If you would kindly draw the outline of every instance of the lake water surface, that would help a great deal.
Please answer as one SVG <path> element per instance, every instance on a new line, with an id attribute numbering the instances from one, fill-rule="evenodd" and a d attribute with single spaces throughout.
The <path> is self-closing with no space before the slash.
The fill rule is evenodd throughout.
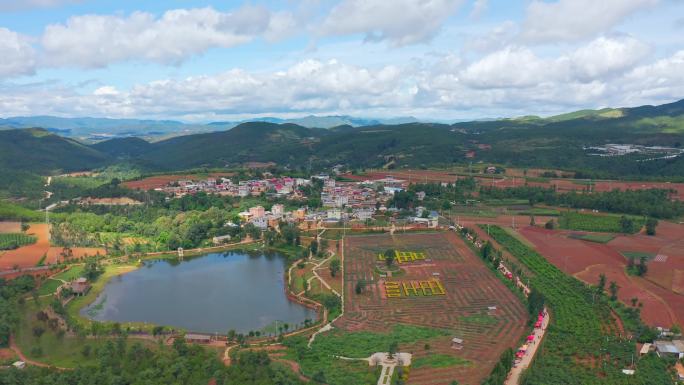
<path id="1" fill-rule="evenodd" d="M 183 328 L 193 332 L 224 333 L 231 329 L 244 333 L 272 327 L 275 322 L 286 323 L 292 326 L 303 323 L 305 319 L 316 319 L 316 312 L 299 304 L 289 301 L 285 294 L 284 271 L 286 267 L 285 258 L 275 253 L 231 252 L 213 253 L 179 262 L 162 260 L 145 263 L 140 269 L 111 279 L 94 302 L 81 310 L 81 315 L 98 321 L 145 322 Z"/>

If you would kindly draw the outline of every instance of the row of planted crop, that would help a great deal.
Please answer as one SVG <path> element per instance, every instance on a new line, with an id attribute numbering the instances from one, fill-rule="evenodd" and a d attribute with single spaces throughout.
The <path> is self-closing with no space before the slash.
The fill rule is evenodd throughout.
<path id="1" fill-rule="evenodd" d="M 531 280 L 531 285 L 541 292 L 554 313 L 554 323 L 553 328 L 557 337 L 565 336 L 563 346 L 549 346 L 550 349 L 558 348 L 566 351 L 574 350 L 578 353 L 590 353 L 601 347 L 603 343 L 602 325 L 607 322 L 613 322 L 605 304 L 595 299 L 595 292 L 590 288 L 574 278 L 565 274 L 536 252 L 499 227 L 490 227 L 490 235 L 533 272 Z"/>

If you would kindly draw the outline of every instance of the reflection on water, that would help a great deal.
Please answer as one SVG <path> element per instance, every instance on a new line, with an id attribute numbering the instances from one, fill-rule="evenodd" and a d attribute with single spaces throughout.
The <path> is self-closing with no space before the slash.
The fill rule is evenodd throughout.
<path id="1" fill-rule="evenodd" d="M 248 252 L 240 251 L 208 254 L 183 261 L 165 260 L 146 262 L 143 268 L 117 277 L 108 282 L 103 291 L 93 303 L 80 311 L 82 315 L 96 320 L 124 322 L 145 322 L 178 327 L 197 332 L 224 333 L 231 329 L 244 333 L 253 330 L 261 330 L 277 322 L 288 323 L 291 327 L 303 323 L 305 319 L 314 319 L 316 315 L 314 311 L 288 300 L 285 294 L 284 271 L 286 267 L 284 258 L 277 253 L 267 252 Z"/>

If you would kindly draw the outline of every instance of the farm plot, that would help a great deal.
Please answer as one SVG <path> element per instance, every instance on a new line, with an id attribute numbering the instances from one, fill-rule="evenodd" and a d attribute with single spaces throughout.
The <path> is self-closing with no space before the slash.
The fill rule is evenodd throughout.
<path id="1" fill-rule="evenodd" d="M 88 256 L 105 255 L 106 251 L 101 248 L 72 248 L 66 251 L 61 247 L 51 247 L 49 239 L 49 229 L 47 224 L 33 224 L 27 231 L 28 236 L 36 238 L 35 243 L 23 246 L 16 249 L 4 252 L 0 254 L 0 271 L 14 269 L 15 267 L 24 268 L 34 267 L 40 264 L 53 264 L 63 260 L 65 255 L 73 259 L 80 259 Z"/>
<path id="2" fill-rule="evenodd" d="M 36 237 L 35 237 L 21 233 L 0 233 L 0 250 L 10 250 L 18 248 L 22 246 L 28 245 L 36 242 Z"/>
<path id="3" fill-rule="evenodd" d="M 37 238 L 35 243 L 9 251 L 0 254 L 0 270 L 9 270 L 17 266 L 21 268 L 36 266 L 48 252 L 50 247 L 49 240 L 49 232 L 48 225 L 44 224 L 34 224 L 28 230 L 26 233 Z"/>
<path id="4" fill-rule="evenodd" d="M 643 255 L 652 256 L 648 265 L 648 272 L 645 278 L 657 285 L 682 295 L 684 295 L 684 225 L 663 221 L 658 225 L 655 237 L 642 234 L 638 234 L 630 236 L 619 236 L 607 245 L 624 255 Z"/>
<path id="5" fill-rule="evenodd" d="M 161 175 L 148 177 L 143 179 L 124 182 L 123 185 L 128 188 L 142 190 L 151 190 L 164 187 L 173 182 L 186 179 L 196 180 L 199 179 L 205 179 L 209 177 L 217 178 L 222 177 L 229 177 L 234 175 L 234 173 L 211 173 L 206 175 L 190 174 L 168 175 Z"/>
<path id="6" fill-rule="evenodd" d="M 595 290 L 568 276 L 552 265 L 541 255 L 516 239 L 499 227 L 493 227 L 490 234 L 504 247 L 535 273 L 530 281 L 531 287 L 543 294 L 555 320 L 549 328 L 541 353 L 536 357 L 535 362 L 525 373 L 525 384 L 546 384 L 550 378 L 556 384 L 587 384 L 668 383 L 667 376 L 664 382 L 660 377 L 656 382 L 652 377 L 657 371 L 647 371 L 646 365 L 642 366 L 642 362 L 649 363 L 648 359 L 638 362 L 634 381 L 626 381 L 621 369 L 631 362 L 636 347 L 633 341 L 624 339 L 607 303 L 603 299 L 595 300 Z"/>
<path id="7" fill-rule="evenodd" d="M 419 358 L 437 355 L 455 357 L 439 361 L 455 363 L 450 365 L 428 365 L 412 368 L 408 384 L 450 384 L 454 379 L 463 384 L 477 384 L 488 375 L 505 349 L 514 345 L 523 333 L 527 312 L 517 297 L 506 288 L 453 232 L 426 234 L 376 235 L 347 237 L 345 241 L 345 314 L 334 326 L 348 332 L 367 331 L 387 333 L 397 324 L 411 325 L 448 331 L 444 336 L 426 341 L 417 341 L 400 345 L 400 350 L 412 351 Z M 407 257 L 399 265 L 403 271 L 399 276 L 383 277 L 376 268 L 379 254 L 390 248 Z M 457 350 L 450 346 L 453 337 L 464 339 L 463 349 Z M 356 290 L 359 280 L 367 284 L 359 295 Z M 429 342 L 430 350 L 423 348 Z"/>
<path id="8" fill-rule="evenodd" d="M 622 233 L 624 229 L 621 224 L 622 216 L 611 214 L 605 214 L 599 215 L 571 212 L 563 212 L 557 221 L 562 229 L 610 233 Z M 645 222 L 643 218 L 631 216 L 624 217 L 631 220 L 633 224 L 629 232 L 634 233 L 638 232 L 643 226 Z"/>
<path id="9" fill-rule="evenodd" d="M 21 231 L 21 222 L 9 221 L 0 221 L 0 233 L 17 233 Z"/>
<path id="10" fill-rule="evenodd" d="M 619 300 L 631 307 L 631 299 L 636 297 L 643 306 L 641 313 L 644 322 L 652 326 L 668 327 L 675 323 L 681 323 L 684 319 L 684 297 L 664 288 L 658 286 L 648 281 L 652 268 L 659 269 L 658 262 L 650 262 L 646 279 L 639 277 L 628 276 L 625 270 L 627 263 L 627 258 L 611 246 L 617 239 L 606 244 L 582 241 L 568 237 L 565 231 L 553 231 L 535 227 L 526 227 L 519 230 L 520 234 L 533 244 L 535 250 L 562 271 L 592 285 L 596 285 L 600 274 L 606 274 L 608 282 L 615 281 L 620 288 L 618 294 Z"/>

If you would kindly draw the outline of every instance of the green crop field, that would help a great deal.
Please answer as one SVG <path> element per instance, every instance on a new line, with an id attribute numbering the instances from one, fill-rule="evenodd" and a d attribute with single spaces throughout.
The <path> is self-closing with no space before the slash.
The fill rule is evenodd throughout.
<path id="1" fill-rule="evenodd" d="M 653 253 L 634 251 L 624 251 L 620 253 L 627 258 L 634 258 L 638 260 L 643 257 L 644 257 L 648 260 L 654 259 L 653 258 L 657 255 Z"/>
<path id="2" fill-rule="evenodd" d="M 532 288 L 538 290 L 544 297 L 552 315 L 552 319 L 541 351 L 533 364 L 525 373 L 521 384 L 629 384 L 656 383 L 671 384 L 671 380 L 658 362 L 653 363 L 650 357 L 640 360 L 637 364 L 636 376 L 623 376 L 621 369 L 629 365 L 635 350 L 635 342 L 619 338 L 619 331 L 611 314 L 610 306 L 605 296 L 596 296 L 596 290 L 565 274 L 530 247 L 526 246 L 500 227 L 490 225 L 490 235 L 512 254 L 534 274 L 530 281 Z M 603 365 L 593 365 L 599 361 Z"/>
<path id="3" fill-rule="evenodd" d="M 0 250 L 10 250 L 18 248 L 22 246 L 32 244 L 36 242 L 36 237 L 31 236 L 21 233 L 2 233 L 0 236 Z"/>
<path id="4" fill-rule="evenodd" d="M 525 215 L 546 216 L 558 216 L 560 215 L 560 211 L 556 209 L 544 208 L 532 208 L 524 210 L 513 213 L 520 215 Z"/>
<path id="5" fill-rule="evenodd" d="M 621 224 L 622 216 L 616 215 L 599 215 L 571 212 L 563 212 L 559 218 L 558 223 L 562 229 L 597 232 L 617 233 L 621 233 L 625 232 Z M 645 222 L 644 218 L 632 216 L 625 216 L 633 222 L 633 225 L 629 232 L 634 233 L 638 232 L 643 226 Z"/>

